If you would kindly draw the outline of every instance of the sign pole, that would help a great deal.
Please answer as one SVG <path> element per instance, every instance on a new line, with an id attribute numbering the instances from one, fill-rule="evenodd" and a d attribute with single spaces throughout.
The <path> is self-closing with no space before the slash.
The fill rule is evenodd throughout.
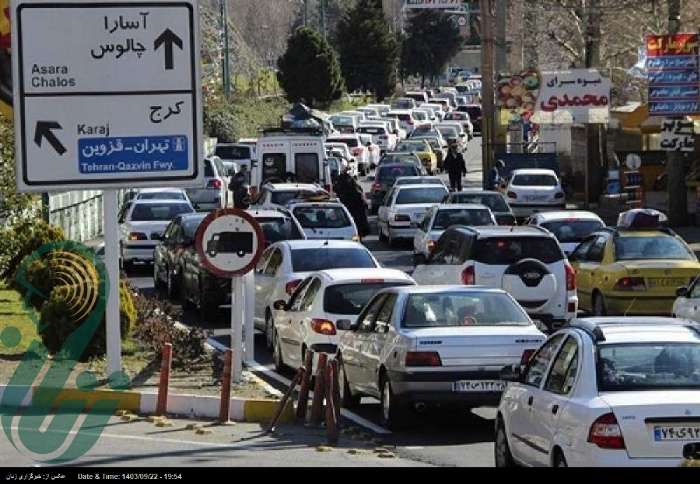
<path id="1" fill-rule="evenodd" d="M 243 320 L 244 334 L 244 361 L 250 365 L 255 359 L 254 352 L 255 343 L 254 342 L 255 333 L 254 326 L 254 312 L 255 294 L 254 277 L 252 272 L 243 276 L 245 292 L 245 315 Z"/>
<path id="2" fill-rule="evenodd" d="M 105 263 L 109 280 L 106 311 L 106 341 L 108 373 L 110 377 L 121 371 L 121 341 L 119 295 L 120 279 L 119 256 L 120 250 L 119 246 L 118 203 L 117 190 L 104 190 L 103 195 L 105 255 Z"/>
<path id="3" fill-rule="evenodd" d="M 237 383 L 241 382 L 243 354 L 242 356 L 243 344 L 242 338 L 243 318 L 245 311 L 245 287 L 242 276 L 237 276 L 232 278 L 231 330 L 231 348 L 233 353 L 232 372 L 232 378 L 233 382 Z"/>

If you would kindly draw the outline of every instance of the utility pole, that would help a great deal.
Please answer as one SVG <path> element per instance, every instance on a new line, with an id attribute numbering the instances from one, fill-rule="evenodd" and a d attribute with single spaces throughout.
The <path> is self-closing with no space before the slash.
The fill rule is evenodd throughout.
<path id="1" fill-rule="evenodd" d="M 486 188 L 489 171 L 493 165 L 493 155 L 495 136 L 495 122 L 494 81 L 494 6 L 494 0 L 480 0 L 481 31 L 482 39 L 482 60 L 481 64 L 482 78 L 482 107 L 483 111 L 482 120 L 482 184 Z"/>
<path id="2" fill-rule="evenodd" d="M 603 177 L 602 163 L 603 155 L 601 147 L 601 125 L 586 123 L 587 154 L 585 168 L 585 206 L 589 207 L 590 203 L 597 203 L 603 187 Z M 583 5 L 586 19 L 585 34 L 585 68 L 598 68 L 600 64 L 601 14 L 599 0 L 584 0 Z"/>
<path id="3" fill-rule="evenodd" d="M 327 0 L 319 0 L 320 20 L 321 26 L 321 30 L 324 40 L 327 39 L 327 35 L 326 12 L 326 4 Z"/>
<path id="4" fill-rule="evenodd" d="M 505 73 L 508 69 L 507 62 L 507 49 L 506 30 L 507 16 L 510 0 L 496 0 L 496 24 L 495 61 L 495 74 Z"/>
<path id="5" fill-rule="evenodd" d="M 668 215 L 670 224 L 674 226 L 681 226 L 687 224 L 688 215 L 687 212 L 687 190 L 685 176 L 685 159 L 684 154 L 679 152 L 669 151 L 667 155 L 666 171 L 667 175 Z M 681 26 L 681 0 L 668 0 L 668 34 L 673 35 L 679 33 Z"/>
<path id="6" fill-rule="evenodd" d="M 523 40 L 522 44 L 523 54 L 522 53 L 523 62 L 522 69 L 537 68 L 539 63 L 538 58 L 538 48 L 537 44 L 538 32 L 537 0 L 525 0 L 523 16 Z"/>
<path id="7" fill-rule="evenodd" d="M 227 4 L 227 0 L 220 0 L 220 13 L 221 27 L 222 43 L 223 47 L 222 52 L 222 74 L 223 88 L 225 96 L 229 97 L 231 93 L 230 64 L 229 41 L 228 23 Z"/>

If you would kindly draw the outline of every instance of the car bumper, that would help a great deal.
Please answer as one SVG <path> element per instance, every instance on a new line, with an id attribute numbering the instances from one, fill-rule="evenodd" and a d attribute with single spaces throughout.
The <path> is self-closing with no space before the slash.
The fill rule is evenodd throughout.
<path id="1" fill-rule="evenodd" d="M 123 262 L 153 262 L 154 258 L 154 250 L 157 244 L 156 242 L 150 243 L 147 240 L 139 243 L 122 243 L 121 255 Z"/>
<path id="2" fill-rule="evenodd" d="M 509 203 L 515 217 L 526 217 L 539 212 L 558 210 L 562 210 L 566 208 L 566 203 L 564 202 L 537 204 L 517 204 L 510 202 Z"/>
<path id="3" fill-rule="evenodd" d="M 402 226 L 398 227 L 389 225 L 388 229 L 390 237 L 394 239 L 413 239 L 417 231 L 417 227 L 406 227 Z"/>
<path id="4" fill-rule="evenodd" d="M 595 447 L 583 452 L 577 452 L 564 450 L 565 457 L 569 466 L 576 467 L 679 467 L 684 459 L 678 458 L 630 458 L 625 450 L 606 450 Z"/>
<path id="5" fill-rule="evenodd" d="M 388 373 L 394 393 L 409 402 L 438 403 L 457 403 L 475 406 L 497 406 L 500 400 L 502 391 L 489 392 L 453 392 L 453 383 L 464 380 L 499 380 L 498 372 L 435 371 L 423 372 L 389 371 Z"/>
<path id="6" fill-rule="evenodd" d="M 673 311 L 673 307 L 676 297 L 672 296 L 663 297 L 659 296 L 656 297 L 641 294 L 632 296 L 605 295 L 606 311 L 611 315 L 619 315 L 623 314 L 632 315 L 649 315 L 670 316 Z"/>

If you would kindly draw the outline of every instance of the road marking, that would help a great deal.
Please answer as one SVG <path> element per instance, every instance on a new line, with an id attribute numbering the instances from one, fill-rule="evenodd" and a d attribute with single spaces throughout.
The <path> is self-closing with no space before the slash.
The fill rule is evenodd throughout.
<path id="1" fill-rule="evenodd" d="M 393 433 L 389 430 L 384 428 L 344 408 L 341 408 L 341 415 L 349 420 L 378 434 L 385 435 L 389 435 Z M 249 364 L 247 365 L 250 370 L 256 372 L 260 372 L 289 387 L 291 384 L 291 380 L 266 367 L 255 361 L 254 364 Z M 308 396 L 313 397 L 313 391 L 310 391 Z"/>

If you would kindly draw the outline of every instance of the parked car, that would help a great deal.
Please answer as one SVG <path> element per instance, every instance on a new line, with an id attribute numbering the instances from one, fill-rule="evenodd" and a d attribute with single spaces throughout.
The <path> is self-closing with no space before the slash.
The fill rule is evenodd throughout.
<path id="1" fill-rule="evenodd" d="M 566 204 L 565 195 L 561 182 L 553 170 L 541 169 L 521 169 L 512 171 L 506 183 L 505 191 L 508 202 L 516 217 L 524 218 L 538 212 L 547 211 L 564 210 Z"/>
<path id="2" fill-rule="evenodd" d="M 491 210 L 495 217 L 498 225 L 507 225 L 511 226 L 516 224 L 515 217 L 503 194 L 493 191 L 486 191 L 475 189 L 466 189 L 461 192 L 450 193 L 444 203 L 451 204 L 451 203 L 462 204 L 477 204 L 486 206 Z"/>
<path id="3" fill-rule="evenodd" d="M 358 230 L 352 216 L 345 206 L 339 202 L 307 202 L 305 203 L 295 203 L 287 205 L 290 211 L 299 223 L 303 229 L 307 239 L 338 240 L 359 240 Z"/>
<path id="4" fill-rule="evenodd" d="M 273 359 L 278 370 L 288 365 L 296 369 L 304 363 L 306 351 L 314 345 L 322 348 L 328 353 L 335 354 L 339 340 L 346 331 L 337 326 L 340 321 L 353 322 L 365 305 L 377 292 L 389 287 L 415 285 L 414 281 L 403 271 L 392 269 L 371 268 L 373 269 L 346 269 L 324 270 L 310 275 L 298 287 L 289 301 L 281 300 L 274 303 L 275 311 Z"/>
<path id="5" fill-rule="evenodd" d="M 259 206 L 278 205 L 283 206 L 287 205 L 290 201 L 298 199 L 311 199 L 315 198 L 324 199 L 328 199 L 331 195 L 320 186 L 313 184 L 291 183 L 268 183 L 262 186 L 259 196 L 255 203 Z"/>
<path id="6" fill-rule="evenodd" d="M 384 157 L 377 168 L 369 196 L 370 200 L 370 213 L 376 214 L 379 208 L 383 203 L 388 191 L 392 188 L 396 180 L 401 177 L 408 176 L 417 176 L 421 175 L 420 161 L 413 154 L 403 154 L 407 157 L 411 157 L 412 162 L 407 162 L 402 159 L 398 162 L 393 160 L 389 161 L 382 161 L 393 155 L 389 154 Z"/>
<path id="7" fill-rule="evenodd" d="M 550 336 L 524 368 L 504 369 L 500 377 L 511 380 L 502 396 L 495 423 L 495 460 L 498 467 L 515 465 L 565 467 L 659 466 L 679 467 L 685 456 L 695 455 L 700 434 L 700 366 L 700 328 L 692 322 L 665 318 L 618 317 L 577 320 Z"/>
<path id="8" fill-rule="evenodd" d="M 138 200 L 173 200 L 190 201 L 185 190 L 180 188 L 148 188 L 146 189 L 139 189 L 133 199 Z"/>
<path id="9" fill-rule="evenodd" d="M 581 308 L 596 315 L 671 315 L 677 289 L 689 285 L 700 273 L 700 263 L 690 247 L 670 229 L 632 229 L 608 228 L 597 232 L 584 239 L 569 257 L 577 275 Z"/>
<path id="10" fill-rule="evenodd" d="M 605 224 L 599 216 L 594 213 L 585 211 L 558 211 L 556 212 L 544 212 L 533 215 L 526 222 L 526 224 L 540 226 L 548 230 L 553 233 L 559 242 L 566 255 L 570 255 L 585 238 L 605 227 Z"/>
<path id="11" fill-rule="evenodd" d="M 186 188 L 186 192 L 191 203 L 197 210 L 208 211 L 226 207 L 228 203 L 228 189 L 230 178 L 222 161 L 219 157 L 209 157 L 204 160 L 204 181 L 201 187 Z"/>
<path id="12" fill-rule="evenodd" d="M 488 208 L 482 205 L 469 205 L 449 204 L 434 206 L 426 213 L 425 217 L 418 227 L 413 240 L 414 263 L 418 265 L 424 263 L 433 251 L 441 235 L 449 228 L 456 225 L 473 226 L 485 226 L 496 225 L 496 219 Z"/>
<path id="13" fill-rule="evenodd" d="M 460 284 L 502 288 L 512 295 L 533 319 L 539 320 L 550 329 L 563 325 L 575 317 L 578 309 L 578 299 L 576 289 L 576 274 L 564 255 L 558 243 L 552 234 L 543 229 L 535 227 L 461 227 L 448 228 L 440 238 L 426 263 L 415 268 L 413 277 L 420 284 Z"/>
<path id="14" fill-rule="evenodd" d="M 377 222 L 380 241 L 385 241 L 392 247 L 397 239 L 413 239 L 416 231 L 426 212 L 434 205 L 440 203 L 449 192 L 443 183 L 433 185 L 406 185 L 394 187 L 387 195 L 383 205 L 379 207 Z"/>
<path id="15" fill-rule="evenodd" d="M 268 349 L 273 349 L 274 302 L 278 300 L 286 300 L 291 297 L 299 284 L 312 273 L 323 270 L 361 268 L 366 270 L 381 267 L 370 251 L 364 246 L 356 242 L 316 240 L 291 240 L 276 243 L 268 247 L 261 257 L 255 270 L 255 327 L 265 333 Z"/>
<path id="16" fill-rule="evenodd" d="M 489 405 L 496 406 L 506 385 L 499 377 L 501 367 L 527 360 L 545 339 L 521 307 L 505 291 L 485 288 L 411 286 L 383 290 L 372 298 L 354 322 L 347 320 L 336 325 L 347 332 L 341 338 L 338 346 L 339 388 L 343 406 L 352 407 L 359 405 L 361 396 L 368 395 L 381 400 L 380 423 L 386 427 L 395 428 L 407 423 L 410 409 L 431 404 L 452 404 L 467 408 Z"/>
<path id="17" fill-rule="evenodd" d="M 190 202 L 185 200 L 135 200 L 123 206 L 118 218 L 120 234 L 120 254 L 122 266 L 125 270 L 129 270 L 134 263 L 153 263 L 154 249 L 161 239 L 167 226 L 176 216 L 196 212 Z"/>

